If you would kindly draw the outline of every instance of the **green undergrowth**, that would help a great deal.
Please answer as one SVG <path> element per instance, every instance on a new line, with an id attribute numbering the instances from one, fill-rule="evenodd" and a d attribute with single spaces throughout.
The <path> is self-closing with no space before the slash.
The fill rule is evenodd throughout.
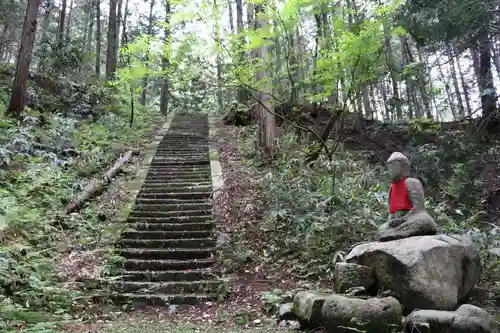
<path id="1" fill-rule="evenodd" d="M 128 147 L 140 148 L 150 139 L 147 135 L 161 118 L 155 110 L 136 109 L 134 126 L 129 127 L 129 110 L 119 105 L 111 112 L 105 112 L 93 121 L 81 120 L 55 115 L 43 115 L 27 109 L 24 121 L 13 121 L 0 114 L 0 331 L 23 330 L 34 332 L 48 332 L 41 323 L 56 322 L 86 316 L 92 301 L 78 277 L 71 285 L 61 277 L 64 273 L 59 265 L 62 256 L 72 251 L 89 251 L 109 248 L 116 232 L 103 221 L 115 218 L 113 211 L 104 214 L 101 210 L 102 203 L 92 201 L 81 210 L 61 219 L 56 217 L 65 206 L 82 192 L 92 179 L 100 177 Z M 68 147 L 77 154 L 68 153 Z M 6 107 L 0 104 L 0 111 Z"/>
<path id="2" fill-rule="evenodd" d="M 374 152 L 349 151 L 340 143 L 330 162 L 324 155 L 312 165 L 306 165 L 306 156 L 311 147 L 307 145 L 300 145 L 293 135 L 286 135 L 281 138 L 277 155 L 273 161 L 263 161 L 255 151 L 257 137 L 255 128 L 249 128 L 240 140 L 240 149 L 245 157 L 246 165 L 262 178 L 261 185 L 269 207 L 260 224 L 260 229 L 268 236 L 271 252 L 277 257 L 287 256 L 293 263 L 291 273 L 304 278 L 331 279 L 335 262 L 341 260 L 353 245 L 360 242 L 374 239 L 377 227 L 387 219 L 388 181 L 385 165 L 369 163 Z M 499 228 L 488 221 L 484 203 L 479 199 L 484 190 L 480 181 L 481 166 L 499 162 L 498 146 L 491 144 L 488 148 L 481 142 L 470 142 L 455 134 L 437 136 L 436 143 L 421 146 L 413 145 L 412 140 L 406 149 L 412 159 L 414 172 L 426 181 L 427 208 L 446 233 L 470 234 L 480 249 L 484 267 L 484 281 L 491 289 L 491 297 L 498 297 L 500 289 L 500 247 Z M 332 146 L 336 142 L 327 142 Z"/>

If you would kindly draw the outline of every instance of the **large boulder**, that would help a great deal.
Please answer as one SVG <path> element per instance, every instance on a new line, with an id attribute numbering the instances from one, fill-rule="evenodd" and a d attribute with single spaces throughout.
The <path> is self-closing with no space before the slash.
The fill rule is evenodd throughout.
<path id="1" fill-rule="evenodd" d="M 359 332 L 388 333 L 393 331 L 401 326 L 402 322 L 402 309 L 400 303 L 393 297 L 380 298 L 360 299 L 353 297 L 347 297 L 340 295 L 332 294 L 325 301 L 322 308 L 322 316 L 323 326 L 328 332 L 337 333 L 349 333 L 355 331 Z"/>
<path id="2" fill-rule="evenodd" d="M 472 305 L 464 304 L 455 311 L 423 310 L 416 310 L 406 317 L 405 324 L 405 333 L 421 332 L 422 333 L 446 333 L 450 332 L 457 333 L 500 333 L 500 325 L 495 318 L 482 309 Z"/>
<path id="3" fill-rule="evenodd" d="M 432 236 L 419 236 L 385 242 L 373 242 L 357 245 L 346 257 L 347 262 L 372 267 L 375 273 L 378 290 L 384 290 L 389 289 L 393 291 L 403 306 L 406 313 L 418 308 L 423 309 L 448 310 L 454 309 L 462 298 L 472 289 L 479 278 L 481 271 L 481 266 L 479 254 L 475 246 L 468 237 L 455 235 L 436 235 Z"/>

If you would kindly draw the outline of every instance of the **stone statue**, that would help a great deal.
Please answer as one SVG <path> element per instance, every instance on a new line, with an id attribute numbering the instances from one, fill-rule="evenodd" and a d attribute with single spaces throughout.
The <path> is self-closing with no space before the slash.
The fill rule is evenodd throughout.
<path id="1" fill-rule="evenodd" d="M 389 158 L 387 162 L 392 183 L 389 192 L 389 214 L 388 221 L 379 227 L 379 241 L 386 241 L 416 236 L 436 234 L 438 229 L 437 225 L 433 218 L 428 214 L 425 208 L 425 201 L 422 183 L 418 179 L 409 177 L 410 165 L 408 158 L 399 152 L 394 152 Z"/>

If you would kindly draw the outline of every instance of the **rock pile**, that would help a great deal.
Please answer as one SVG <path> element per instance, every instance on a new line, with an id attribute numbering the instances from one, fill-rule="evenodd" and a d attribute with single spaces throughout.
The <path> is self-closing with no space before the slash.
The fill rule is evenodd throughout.
<path id="1" fill-rule="evenodd" d="M 322 327 L 332 333 L 356 332 L 379 333 L 399 332 L 440 333 L 500 333 L 500 325 L 494 317 L 481 308 L 468 304 L 461 305 L 467 298 L 481 274 L 481 262 L 477 248 L 467 236 L 437 234 L 434 220 L 425 212 L 423 192 L 419 181 L 400 172 L 408 169 L 407 159 L 400 153 L 390 157 L 389 162 L 398 162 L 402 165 L 390 165 L 394 174 L 393 182 L 407 181 L 400 184 L 398 195 L 406 196 L 410 206 L 406 212 L 392 211 L 388 221 L 379 231 L 379 241 L 359 244 L 353 247 L 343 262 L 336 263 L 333 282 L 335 294 L 316 291 L 302 291 L 296 294 L 292 305 L 287 305 L 291 310 L 286 314 L 288 318 L 293 314 L 304 329 Z M 391 237 L 381 237 L 390 233 Z"/>

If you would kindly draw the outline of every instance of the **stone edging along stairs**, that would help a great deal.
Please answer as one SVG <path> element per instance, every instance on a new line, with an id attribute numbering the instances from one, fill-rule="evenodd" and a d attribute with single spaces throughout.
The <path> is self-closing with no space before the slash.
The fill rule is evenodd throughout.
<path id="1" fill-rule="evenodd" d="M 194 304 L 204 300 L 216 300 L 223 288 L 223 283 L 211 270 L 214 260 L 216 242 L 214 234 L 215 222 L 212 213 L 212 205 L 211 201 L 212 185 L 208 143 L 209 128 L 207 115 L 176 115 L 170 124 L 170 128 L 158 145 L 144 182 L 136 198 L 135 206 L 126 221 L 132 230 L 122 233 L 120 255 L 125 258 L 120 276 L 108 282 L 114 301 L 131 301 L 135 304 L 163 305 L 168 304 Z"/>

